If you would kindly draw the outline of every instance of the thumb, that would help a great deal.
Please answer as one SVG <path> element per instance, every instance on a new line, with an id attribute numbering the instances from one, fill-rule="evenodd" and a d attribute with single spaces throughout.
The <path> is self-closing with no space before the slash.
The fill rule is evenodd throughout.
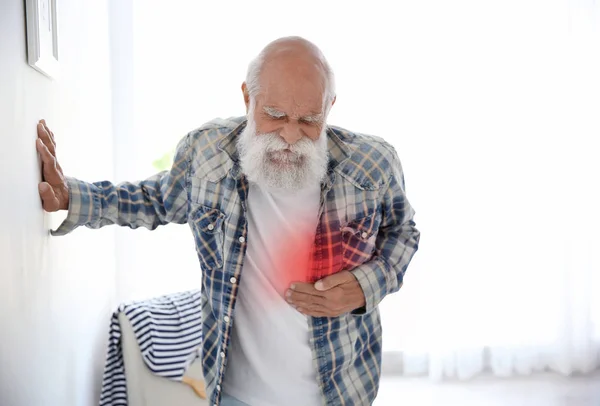
<path id="1" fill-rule="evenodd" d="M 54 192 L 51 186 L 46 182 L 41 182 L 38 187 L 40 196 L 42 200 L 42 205 L 45 211 L 49 212 L 53 212 L 59 210 L 59 205 L 60 207 L 59 201 Z"/>
<path id="2" fill-rule="evenodd" d="M 316 290 L 323 291 L 328 290 L 345 283 L 349 280 L 348 276 L 353 277 L 348 271 L 344 271 L 326 277 L 316 282 L 314 286 Z"/>

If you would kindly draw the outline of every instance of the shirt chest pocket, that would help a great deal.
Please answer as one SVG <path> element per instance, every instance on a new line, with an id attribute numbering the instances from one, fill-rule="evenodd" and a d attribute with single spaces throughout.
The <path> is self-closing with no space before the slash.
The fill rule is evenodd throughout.
<path id="1" fill-rule="evenodd" d="M 220 210 L 204 206 L 199 205 L 192 208 L 189 218 L 190 224 L 194 235 L 196 248 L 202 267 L 208 271 L 223 267 L 223 260 L 224 222 L 225 216 Z"/>
<path id="2" fill-rule="evenodd" d="M 375 252 L 377 235 L 380 222 L 376 212 L 349 222 L 341 227 L 343 254 L 343 270 L 351 270 L 360 265 L 370 260 Z"/>

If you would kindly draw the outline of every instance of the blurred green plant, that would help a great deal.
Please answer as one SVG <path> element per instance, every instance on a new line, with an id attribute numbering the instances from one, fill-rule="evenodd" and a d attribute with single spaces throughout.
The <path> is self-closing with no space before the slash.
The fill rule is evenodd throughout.
<path id="1" fill-rule="evenodd" d="M 173 160 L 175 152 L 175 150 L 171 150 L 173 151 L 166 152 L 163 156 L 158 159 L 154 160 L 152 164 L 155 169 L 159 171 L 163 171 L 168 169 L 171 167 Z"/>

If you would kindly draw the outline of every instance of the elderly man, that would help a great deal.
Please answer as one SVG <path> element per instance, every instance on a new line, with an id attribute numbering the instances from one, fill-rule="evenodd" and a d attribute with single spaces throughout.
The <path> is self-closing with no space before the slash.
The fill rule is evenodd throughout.
<path id="1" fill-rule="evenodd" d="M 402 169 L 394 148 L 379 138 L 358 134 L 325 124 L 336 99 L 333 72 L 318 47 L 302 38 L 282 38 L 269 44 L 250 65 L 242 88 L 247 117 L 213 121 L 190 133 L 179 142 L 172 168 L 141 182 L 115 185 L 108 182 L 87 183 L 64 176 L 56 160 L 54 137 L 44 121 L 39 123 L 37 148 L 43 159 L 43 182 L 38 186 L 45 211 L 69 210 L 66 220 L 53 234 L 63 235 L 82 225 L 95 229 L 110 224 L 153 229 L 167 223 L 190 224 L 203 274 L 203 367 L 211 405 L 291 406 L 324 405 L 370 405 L 377 394 L 381 369 L 382 335 L 378 306 L 385 296 L 400 289 L 407 266 L 418 248 L 419 234 L 413 221 L 414 212 L 406 197 Z"/>

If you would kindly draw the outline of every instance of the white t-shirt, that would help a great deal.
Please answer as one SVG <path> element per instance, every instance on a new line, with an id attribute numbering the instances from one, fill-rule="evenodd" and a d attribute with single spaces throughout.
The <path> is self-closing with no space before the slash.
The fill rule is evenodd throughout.
<path id="1" fill-rule="evenodd" d="M 230 349 L 223 386 L 223 392 L 251 406 L 308 406 L 321 404 L 321 395 L 309 341 L 309 330 L 307 318 L 292 307 L 284 299 L 285 292 L 293 281 L 306 281 L 309 258 L 316 230 L 320 198 L 320 185 L 297 191 L 267 189 L 251 182 L 248 197 L 248 242 L 235 309 Z"/>

